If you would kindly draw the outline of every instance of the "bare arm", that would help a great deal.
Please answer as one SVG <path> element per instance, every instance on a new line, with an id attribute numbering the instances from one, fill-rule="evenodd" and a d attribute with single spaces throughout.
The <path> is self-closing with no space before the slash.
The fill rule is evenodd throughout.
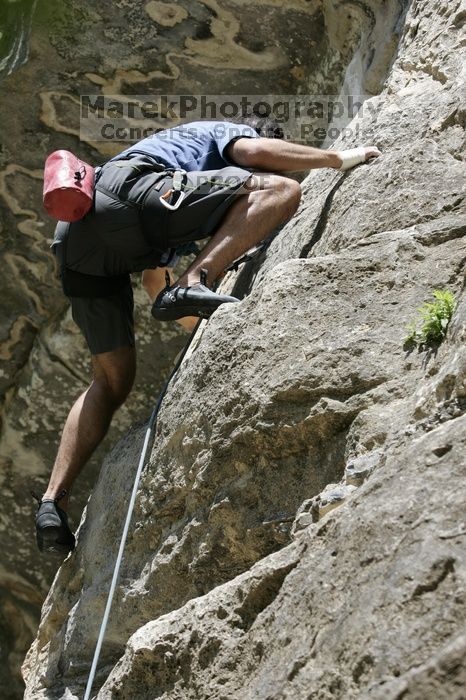
<path id="1" fill-rule="evenodd" d="M 342 159 L 338 151 L 332 150 L 324 150 L 290 142 L 285 140 L 261 137 L 256 139 L 250 138 L 239 138 L 229 145 L 227 151 L 227 156 L 240 166 L 273 172 L 305 170 L 328 167 L 338 169 L 342 166 Z M 366 147 L 366 159 L 380 155 L 378 149 L 371 147 Z"/>
<path id="2" fill-rule="evenodd" d="M 158 294 L 165 286 L 165 272 L 168 271 L 170 278 L 172 284 L 174 280 L 173 274 L 169 268 L 156 267 L 158 268 L 144 270 L 142 274 L 142 284 L 152 303 L 154 302 Z M 192 331 L 199 320 L 197 317 L 189 317 L 178 318 L 177 322 L 181 325 L 188 331 Z"/>

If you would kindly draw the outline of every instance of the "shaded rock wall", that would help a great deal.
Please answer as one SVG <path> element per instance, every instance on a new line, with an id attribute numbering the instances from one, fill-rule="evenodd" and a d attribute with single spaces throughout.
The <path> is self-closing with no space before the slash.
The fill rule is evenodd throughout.
<path id="1" fill-rule="evenodd" d="M 466 258 L 464 188 L 464 113 L 459 99 L 464 85 L 460 36 L 464 15 L 460 1 L 418 0 L 410 4 L 397 57 L 383 92 L 366 103 L 359 121 L 368 142 L 376 142 L 384 157 L 349 173 L 316 172 L 304 180 L 301 210 L 273 241 L 259 269 L 249 268 L 231 283 L 251 290 L 242 304 L 220 308 L 205 329 L 193 354 L 184 364 L 164 401 L 151 460 L 144 474 L 96 684 L 99 698 L 352 698 L 461 698 L 465 677 L 464 461 L 466 386 L 464 262 Z M 77 551 L 64 562 L 46 601 L 38 634 L 26 661 L 27 698 L 81 697 L 85 684 L 113 567 L 133 470 L 144 432 L 135 427 L 107 458 L 79 531 Z M 436 287 L 453 290 L 459 304 L 442 346 L 411 351 L 403 345 L 407 324 Z M 359 490 L 345 487 L 367 479 Z M 327 513 L 346 498 L 346 506 Z"/>
<path id="2" fill-rule="evenodd" d="M 4 2 L 0 7 L 0 78 L 11 73 L 20 66 L 27 60 L 29 52 L 29 38 L 31 27 L 32 19 L 37 2 L 37 0 L 16 0 L 13 2 Z"/>

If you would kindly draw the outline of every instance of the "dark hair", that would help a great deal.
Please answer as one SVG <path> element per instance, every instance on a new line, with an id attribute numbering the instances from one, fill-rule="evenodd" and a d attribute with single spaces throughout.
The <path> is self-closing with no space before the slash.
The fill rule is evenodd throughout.
<path id="1" fill-rule="evenodd" d="M 240 115 L 233 120 L 234 122 L 249 125 L 261 136 L 271 138 L 284 139 L 284 133 L 282 128 L 278 122 L 269 116 L 264 116 L 254 112 L 248 114 Z"/>

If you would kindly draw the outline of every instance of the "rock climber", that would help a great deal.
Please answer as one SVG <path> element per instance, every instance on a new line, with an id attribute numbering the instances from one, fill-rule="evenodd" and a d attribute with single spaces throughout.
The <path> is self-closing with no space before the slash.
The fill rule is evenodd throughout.
<path id="1" fill-rule="evenodd" d="M 129 395 L 135 375 L 136 357 L 133 323 L 133 298 L 130 274 L 142 271 L 142 283 L 152 302 L 152 315 L 159 320 L 178 320 L 190 329 L 198 317 L 207 317 L 222 304 L 239 302 L 236 298 L 216 293 L 210 288 L 227 267 L 293 216 L 300 202 L 300 183 L 282 173 L 322 168 L 345 170 L 381 154 L 376 147 L 361 147 L 346 151 L 324 150 L 285 141 L 279 129 L 265 118 L 253 117 L 246 123 L 201 121 L 170 128 L 134 144 L 97 170 L 94 208 L 80 220 L 74 223 L 58 222 L 52 247 L 60 265 L 63 288 L 71 303 L 72 315 L 88 343 L 93 371 L 92 383 L 73 405 L 66 420 L 50 480 L 36 513 L 36 533 L 39 550 L 65 554 L 73 549 L 76 541 L 67 520 L 68 499 L 75 479 L 106 434 L 114 414 Z M 205 238 L 210 239 L 185 272 L 175 282 L 171 270 L 182 247 Z"/>

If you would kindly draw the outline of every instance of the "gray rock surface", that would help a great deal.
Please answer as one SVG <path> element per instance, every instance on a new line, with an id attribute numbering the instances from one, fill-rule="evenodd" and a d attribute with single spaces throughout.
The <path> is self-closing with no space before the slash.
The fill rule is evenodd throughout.
<path id="1" fill-rule="evenodd" d="M 408 440 L 401 436 L 387 449 L 385 465 L 355 494 L 350 502 L 324 521 L 308 527 L 296 542 L 262 560 L 247 572 L 186 605 L 143 626 L 129 640 L 124 654 L 112 671 L 97 696 L 100 700 L 162 697 L 218 700 L 222 698 L 271 698 L 290 699 L 314 697 L 327 700 L 361 698 L 387 700 L 402 698 L 459 700 L 464 697 L 466 585 L 464 495 L 458 487 L 464 484 L 464 455 L 466 447 L 466 420 L 464 415 Z"/>
<path id="2" fill-rule="evenodd" d="M 302 80 L 315 91 L 333 88 L 324 76 L 339 75 L 338 89 L 352 56 L 345 83 L 355 79 L 371 94 L 344 145 L 376 142 L 384 156 L 345 175 L 331 171 L 314 173 L 304 180 L 301 210 L 272 243 L 258 270 L 252 265 L 231 282 L 251 291 L 242 303 L 216 312 L 170 390 L 162 408 L 154 449 L 143 479 L 96 683 L 101 698 L 309 698 L 461 698 L 464 681 L 464 461 L 466 386 L 464 263 L 466 259 L 464 189 L 464 113 L 460 101 L 464 85 L 460 34 L 465 10 L 458 0 L 412 1 L 406 18 L 399 3 L 323 3 L 326 30 L 321 44 L 331 48 Z M 26 698 L 82 698 L 145 426 L 135 425 L 107 457 L 81 524 L 76 552 L 61 566 L 44 606 L 39 632 L 25 662 Z M 34 293 L 54 313 L 43 321 L 37 309 L 9 334 L 29 338 L 26 345 L 9 343 L 16 373 L 8 388 L 2 440 L 26 457 L 44 441 L 24 441 L 19 416 L 33 416 L 47 368 L 42 352 L 63 357 L 81 382 L 81 363 L 58 342 L 68 322 L 51 284 Z M 403 344 L 407 324 L 436 287 L 453 290 L 459 303 L 445 341 L 439 348 L 409 351 Z M 368 473 L 365 483 L 348 495 L 343 505 L 292 535 L 293 522 L 302 505 L 345 477 L 352 465 L 366 462 Z M 187 89 L 196 82 L 191 66 L 208 71 L 230 15 L 220 14 L 219 24 L 211 23 L 212 38 L 187 38 L 183 73 Z M 155 79 L 132 58 L 113 73 L 111 53 L 97 80 L 90 53 L 79 57 L 90 73 L 78 78 L 99 84 L 104 91 Z M 44 85 L 42 123 L 64 134 L 59 108 L 69 97 Z M 168 30 L 186 21 L 157 3 L 149 3 L 148 14 Z M 382 93 L 377 95 L 397 43 L 378 41 L 390 25 L 403 34 L 398 54 Z M 258 88 L 259 73 L 244 71 L 245 54 L 238 50 L 234 66 L 249 91 Z M 24 587 L 25 574 L 15 573 L 21 612 L 27 608 L 39 586 Z M 281 51 L 263 50 L 281 77 L 280 56 L 291 51 L 284 39 Z M 312 15 L 296 2 L 296 19 L 317 23 L 320 2 Z M 224 62 L 234 54 L 235 37 L 227 33 Z M 196 5 L 196 12 L 220 12 L 216 2 Z M 57 385 L 50 393 L 66 403 L 56 371 Z M 266 29 L 275 27 L 270 3 L 267 13 Z M 21 301 L 27 310 L 34 301 L 30 294 Z M 253 37 L 235 35 L 246 47 Z M 13 170 L 20 187 L 23 170 Z M 66 46 L 55 49 L 67 61 Z M 27 639 L 27 624 L 17 638 Z M 43 269 L 51 263 L 44 252 Z"/>

